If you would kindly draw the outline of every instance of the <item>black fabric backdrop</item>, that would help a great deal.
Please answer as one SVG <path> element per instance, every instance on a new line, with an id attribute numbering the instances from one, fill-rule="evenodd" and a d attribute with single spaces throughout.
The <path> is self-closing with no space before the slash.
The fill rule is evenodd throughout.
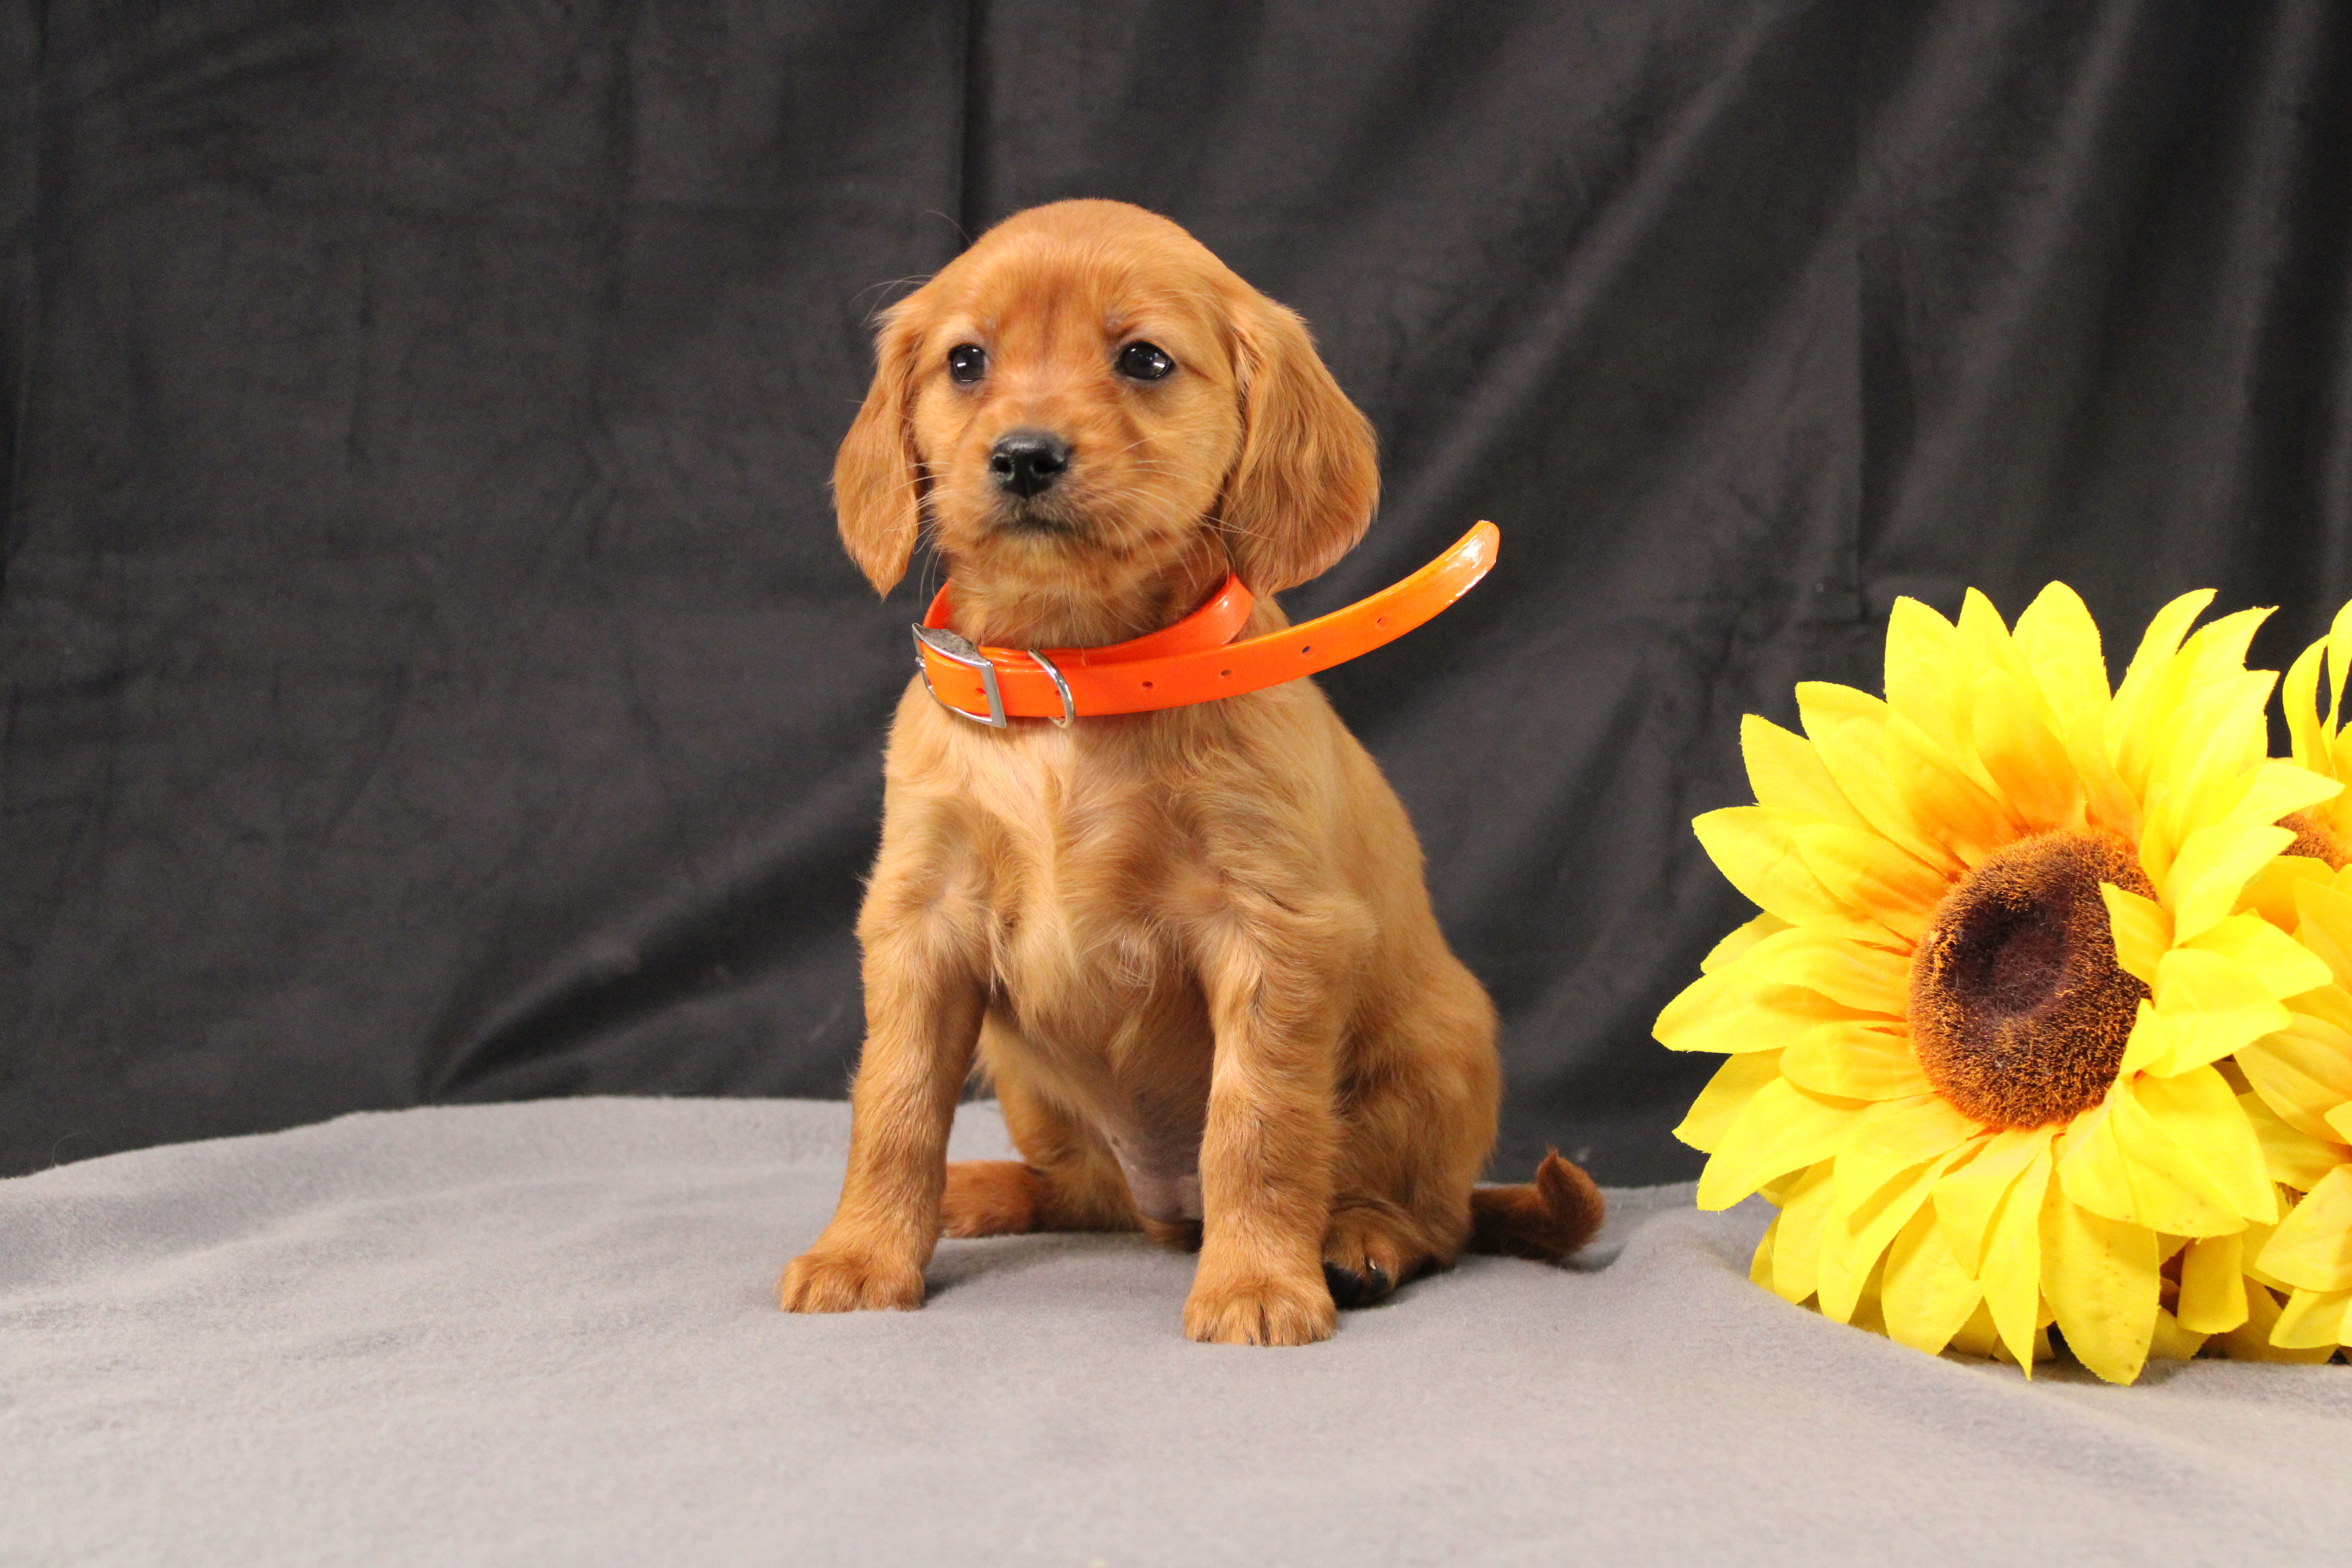
<path id="1" fill-rule="evenodd" d="M 1687 834 L 1693 814 L 1739 799 L 1738 715 L 1790 718 L 1800 678 L 1869 684 L 1890 601 L 1908 592 L 1950 613 L 1972 583 L 2011 615 L 2053 575 L 2080 588 L 2123 655 L 2157 604 L 2190 585 L 2283 609 L 2256 647 L 2276 668 L 2352 587 L 2352 8 L 2330 0 L 2270 5 L 1823 2 L 947 5 L 58 3 L 4 14 L 5 583 L 0 589 L 0 1170 L 415 1102 L 595 1092 L 838 1095 L 860 1036 L 853 914 L 877 830 L 879 750 L 917 589 L 877 605 L 835 544 L 824 480 L 867 374 L 869 312 L 1005 212 L 1072 194 L 1125 197 L 1169 214 L 1309 321 L 1383 440 L 1386 507 L 1362 548 L 1290 604 L 1312 614 L 1384 584 L 1486 516 L 1506 540 L 1490 582 L 1428 629 L 1325 679 L 1413 811 L 1445 928 L 1506 1013 L 1507 1169 L 1555 1140 L 1619 1183 L 1694 1170 L 1666 1131 L 1710 1067 L 1651 1043 L 1650 1019 L 1743 908 Z"/>

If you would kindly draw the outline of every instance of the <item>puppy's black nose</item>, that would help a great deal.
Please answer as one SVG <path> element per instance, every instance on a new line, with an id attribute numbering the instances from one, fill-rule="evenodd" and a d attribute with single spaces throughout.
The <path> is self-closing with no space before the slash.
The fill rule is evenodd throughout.
<path id="1" fill-rule="evenodd" d="M 1048 431 L 1024 427 L 1005 434 L 993 446 L 989 467 L 1000 488 L 1025 500 L 1051 488 L 1068 467 L 1071 451 L 1069 444 Z"/>

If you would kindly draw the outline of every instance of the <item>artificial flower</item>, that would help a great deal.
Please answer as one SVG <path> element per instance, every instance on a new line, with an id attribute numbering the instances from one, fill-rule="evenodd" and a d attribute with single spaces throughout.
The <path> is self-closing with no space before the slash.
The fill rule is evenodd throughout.
<path id="1" fill-rule="evenodd" d="M 2341 782 L 2352 777 L 2352 737 L 2345 733 L 2343 708 L 2347 675 L 2352 662 L 2352 603 L 2340 609 L 2328 635 L 2309 646 L 2290 668 L 2282 690 L 2294 763 L 2308 771 Z M 2298 835 L 2287 853 L 2325 862 L 2330 868 L 2341 868 L 2352 856 L 2352 799 L 2342 795 L 2294 815 L 2284 823 Z M 2326 710 L 2322 711 L 2317 698 L 2324 662 L 2332 696 Z"/>
<path id="2" fill-rule="evenodd" d="M 2259 611 L 2228 616 L 2188 636 L 2210 592 L 2178 598 L 2156 616 L 2118 689 L 2110 690 L 2095 625 L 2073 592 L 2053 584 L 2011 628 L 1972 591 L 1956 626 L 1911 600 L 1897 601 L 1888 630 L 1885 701 L 1833 684 L 1797 688 L 1802 737 L 1751 716 L 1742 743 L 1758 805 L 1706 814 L 1694 825 L 1718 868 L 1764 911 L 1723 942 L 1656 1024 L 1670 1048 L 1729 1054 L 1676 1134 L 1711 1154 L 1698 1187 L 1701 1207 L 1724 1208 L 1759 1190 L 1780 1207 L 1753 1270 L 1780 1295 L 1927 1351 L 1998 1349 L 2030 1370 L 2053 1322 L 2074 1355 L 2104 1379 L 2130 1382 L 2151 1355 L 2193 1354 L 2207 1336 L 2245 1330 L 2244 1237 L 2282 1212 L 2253 1121 L 2218 1062 L 2291 1021 L 2282 1001 L 2326 981 L 2320 960 L 2241 902 L 2248 881 L 2295 838 L 2279 819 L 2334 797 L 2336 782 L 2264 755 L 2271 676 L 2242 668 Z"/>
<path id="3" fill-rule="evenodd" d="M 2242 1262 L 2258 1314 L 2264 1292 L 2285 1299 L 2273 1311 L 2265 1342 L 2270 1351 L 2304 1359 L 2326 1359 L 2352 1338 L 2352 869 L 2346 865 L 2352 837 L 2352 812 L 2341 795 L 2285 818 L 2297 836 L 2286 853 L 2257 877 L 2249 897 L 2329 969 L 2328 984 L 2287 999 L 2289 1026 L 2240 1048 L 2236 1065 L 2249 1089 L 2247 1105 L 2263 1142 L 2271 1174 L 2292 1203 L 2292 1210 L 2259 1247 L 2248 1244 Z M 2352 742 L 2342 721 L 2344 689 L 2352 668 L 2352 605 L 2346 606 L 2326 637 L 2313 644 L 2291 667 L 2283 690 L 2293 757 L 2301 767 L 2340 780 L 2352 771 Z M 2318 700 L 2323 663 L 2331 697 L 2324 710 Z"/>

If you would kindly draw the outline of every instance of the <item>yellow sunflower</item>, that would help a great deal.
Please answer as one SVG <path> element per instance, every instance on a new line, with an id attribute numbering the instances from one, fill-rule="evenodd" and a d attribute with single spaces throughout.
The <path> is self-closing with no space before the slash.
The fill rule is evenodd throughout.
<path id="1" fill-rule="evenodd" d="M 2347 671 L 2352 666 L 2352 606 L 2349 603 L 2339 611 L 2328 636 L 2311 645 L 2291 666 L 2282 691 L 2294 762 L 2307 771 L 2341 782 L 2352 776 L 2352 736 L 2345 733 L 2342 711 Z M 2325 861 L 2331 868 L 2341 868 L 2352 856 L 2352 800 L 2340 794 L 2330 801 L 2294 815 L 2284 823 L 2298 834 L 2288 853 Z M 2318 704 L 2319 682 L 2324 660 L 2333 698 L 2324 714 Z"/>
<path id="2" fill-rule="evenodd" d="M 2352 817 L 2342 795 L 2286 818 L 2297 838 L 2249 890 L 2268 916 L 2293 933 L 2329 971 L 2328 984 L 2288 999 L 2289 1026 L 2241 1048 L 2236 1063 L 2250 1089 L 2246 1105 L 2263 1144 L 2271 1175 L 2294 1200 L 2293 1210 L 2258 1248 L 2248 1239 L 2245 1265 L 2258 1316 L 2267 1291 L 2286 1296 L 2283 1310 L 2273 1308 L 2265 1343 L 2244 1352 L 2324 1360 L 2352 1339 L 2352 870 L 2347 865 Z M 2307 770 L 2341 780 L 2352 768 L 2352 742 L 2341 722 L 2344 689 L 2352 668 L 2352 605 L 2345 607 L 2331 630 L 2292 665 L 2283 691 L 2294 760 Z M 2324 711 L 2317 700 L 2323 658 L 2332 696 Z"/>
<path id="3" fill-rule="evenodd" d="M 2313 954 L 2240 903 L 2246 883 L 2295 837 L 2278 820 L 2334 796 L 2338 784 L 2264 755 L 2270 675 L 2242 668 L 2261 611 L 2228 616 L 2186 637 L 2210 592 L 2176 599 L 2153 620 L 2119 688 L 2110 692 L 2096 628 L 2076 595 L 2053 584 L 2011 628 L 1972 591 L 1956 626 L 1914 601 L 1897 601 L 1888 631 L 1885 702 L 1833 684 L 1798 687 L 1803 737 L 1751 716 L 1742 742 L 1757 805 L 1708 813 L 1694 826 L 1719 868 L 1765 911 L 1721 942 L 1655 1027 L 1668 1047 L 1730 1055 L 1676 1134 L 1711 1155 L 1698 1187 L 1701 1207 L 1724 1208 L 1759 1190 L 1782 1209 L 1759 1249 L 1755 1274 L 1780 1295 L 1925 1350 L 2001 1351 L 2030 1370 L 2053 1321 L 2075 1356 L 2105 1379 L 2131 1381 L 2150 1354 L 2184 1355 L 2247 1321 L 2242 1234 L 2281 1214 L 2253 1122 L 2217 1061 L 2291 1021 L 2281 1001 L 2326 981 Z"/>

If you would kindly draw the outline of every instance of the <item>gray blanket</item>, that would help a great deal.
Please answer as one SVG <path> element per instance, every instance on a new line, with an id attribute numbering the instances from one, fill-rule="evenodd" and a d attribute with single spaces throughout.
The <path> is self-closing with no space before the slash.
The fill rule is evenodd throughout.
<path id="1" fill-rule="evenodd" d="M 1179 1327 L 1192 1261 L 1129 1237 L 1035 1237 L 942 1245 L 921 1313 L 790 1318 L 772 1304 L 780 1265 L 819 1231 L 838 1189 L 847 1119 L 838 1104 L 597 1100 L 363 1115 L 281 1134 L 146 1150 L 0 1183 L 0 1562 L 215 1563 L 1309 1563 L 1667 1562 L 2342 1561 L 2352 1537 L 2352 1371 L 2198 1362 L 2116 1390 L 2072 1373 L 1931 1359 L 1786 1306 L 1744 1279 L 1764 1214 L 1699 1215 L 1682 1188 L 1613 1193 L 1611 1227 L 1576 1269 L 1482 1258 L 1343 1320 L 1332 1342 L 1287 1352 L 1192 1346 Z M 959 1153 L 999 1152 L 1003 1135 L 988 1107 L 965 1108 Z"/>

